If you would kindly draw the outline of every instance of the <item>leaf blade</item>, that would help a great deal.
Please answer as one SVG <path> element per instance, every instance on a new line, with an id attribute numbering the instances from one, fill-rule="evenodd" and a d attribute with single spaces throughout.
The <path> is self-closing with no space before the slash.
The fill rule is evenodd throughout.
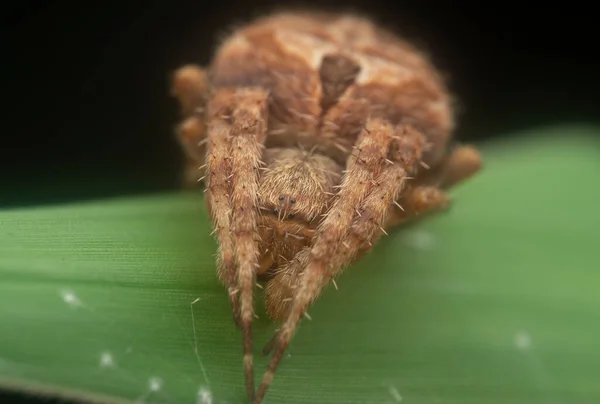
<path id="1" fill-rule="evenodd" d="M 485 150 L 486 165 L 481 175 L 454 191 L 456 203 L 450 212 L 393 233 L 337 281 L 341 291 L 329 288 L 311 310 L 312 321 L 304 321 L 265 402 L 396 403 L 399 395 L 415 403 L 432 403 L 593 402 L 600 397 L 593 375 L 600 364 L 599 328 L 593 320 L 599 313 L 596 289 L 600 276 L 593 266 L 597 220 L 596 205 L 600 192 L 593 184 L 600 166 L 591 140 L 576 136 L 577 129 L 564 128 L 572 137 L 516 141 L 506 147 L 491 145 Z M 132 401 L 142 397 L 148 402 L 194 403 L 199 389 L 210 389 L 216 402 L 244 402 L 240 336 L 234 327 L 224 289 L 217 283 L 214 260 L 215 244 L 209 234 L 210 226 L 200 193 L 183 193 L 0 212 L 2 227 L 0 235 L 0 385 L 57 393 L 62 389 L 73 389 L 79 394 L 103 394 Z M 257 350 L 276 328 L 263 317 L 255 325 Z M 199 356 L 208 377 L 208 383 L 194 352 L 191 301 L 201 298 L 193 307 Z M 161 380 L 160 390 L 152 392 L 150 383 Z M 23 383 L 44 383 L 43 387 L 24 387 Z M 258 359 L 258 372 L 264 368 L 264 358 Z"/>

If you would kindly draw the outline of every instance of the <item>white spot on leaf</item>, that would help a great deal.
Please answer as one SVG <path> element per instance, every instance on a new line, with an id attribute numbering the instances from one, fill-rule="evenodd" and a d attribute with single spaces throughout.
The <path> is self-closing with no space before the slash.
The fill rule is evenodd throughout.
<path id="1" fill-rule="evenodd" d="M 519 331 L 515 334 L 514 341 L 514 342 L 517 348 L 521 350 L 527 350 L 531 347 L 532 343 L 530 334 L 528 332 L 524 331 Z"/>
<path id="2" fill-rule="evenodd" d="M 101 353 L 100 358 L 99 364 L 101 368 L 111 368 L 115 367 L 115 363 L 114 358 L 110 352 L 106 351 L 105 351 Z"/>
<path id="3" fill-rule="evenodd" d="M 163 383 L 162 379 L 158 377 L 153 377 L 148 380 L 149 389 L 151 392 L 155 392 L 161 390 Z"/>
<path id="4" fill-rule="evenodd" d="M 197 404 L 213 404 L 213 400 L 212 393 L 208 390 L 204 388 L 202 388 L 198 391 L 197 400 Z"/>
<path id="5" fill-rule="evenodd" d="M 402 401 L 402 397 L 401 395 L 395 386 L 391 385 L 389 387 L 389 392 L 392 397 L 395 401 L 395 402 L 399 403 Z"/>
<path id="6" fill-rule="evenodd" d="M 68 305 L 72 307 L 77 307 L 81 306 L 81 302 L 74 292 L 69 290 L 61 290 L 60 294 L 64 302 Z"/>
<path id="7" fill-rule="evenodd" d="M 431 250 L 435 244 L 435 240 L 432 234 L 426 231 L 422 230 L 413 230 L 404 234 L 403 240 L 405 244 L 412 248 L 419 250 Z"/>

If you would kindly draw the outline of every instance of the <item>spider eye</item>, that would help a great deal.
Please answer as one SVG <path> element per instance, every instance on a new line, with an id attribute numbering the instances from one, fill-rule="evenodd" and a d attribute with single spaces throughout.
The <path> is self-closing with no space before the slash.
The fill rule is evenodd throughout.
<path id="1" fill-rule="evenodd" d="M 283 201 L 285 199 L 285 195 L 280 195 L 279 198 L 280 201 Z"/>
<path id="2" fill-rule="evenodd" d="M 290 197 L 290 203 L 293 204 L 297 201 L 296 200 L 294 197 Z"/>
<path id="3" fill-rule="evenodd" d="M 295 217 L 295 213 L 289 213 L 288 216 L 290 218 L 294 218 Z"/>
<path id="4" fill-rule="evenodd" d="M 275 208 L 274 211 L 275 214 L 278 214 L 279 213 L 279 209 L 277 208 Z"/>

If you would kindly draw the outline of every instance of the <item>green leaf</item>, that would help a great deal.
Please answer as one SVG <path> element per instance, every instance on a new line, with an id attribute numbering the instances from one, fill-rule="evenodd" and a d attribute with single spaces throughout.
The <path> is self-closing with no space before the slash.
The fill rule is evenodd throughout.
<path id="1" fill-rule="evenodd" d="M 451 211 L 390 234 L 367 256 L 338 279 L 339 291 L 329 287 L 310 311 L 313 321 L 304 321 L 267 395 L 266 403 L 396 403 L 402 400 L 408 403 L 600 403 L 600 314 L 598 250 L 600 149 L 591 136 L 600 134 L 597 128 L 566 127 L 518 135 L 509 141 L 484 146 L 485 168 L 479 176 L 454 190 L 455 203 Z M 216 280 L 214 257 L 215 247 L 201 192 L 179 193 L 0 211 L 0 387 L 94 402 L 202 403 L 199 390 L 212 397 L 212 403 L 243 403 L 244 399 L 240 335 L 234 326 L 225 289 Z M 267 364 L 258 352 L 276 328 L 260 310 L 255 329 L 258 379 Z"/>

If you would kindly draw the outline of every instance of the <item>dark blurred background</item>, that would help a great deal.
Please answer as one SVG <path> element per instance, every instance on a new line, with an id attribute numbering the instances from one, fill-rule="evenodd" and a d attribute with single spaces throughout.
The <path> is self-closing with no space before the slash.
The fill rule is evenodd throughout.
<path id="1" fill-rule="evenodd" d="M 214 1 L 125 1 L 115 2 L 14 2 L 2 10 L 3 63 L 0 77 L 3 102 L 2 127 L 0 208 L 176 189 L 181 156 L 172 131 L 178 117 L 176 103 L 168 95 L 169 72 L 185 62 L 208 63 L 216 38 L 227 32 L 231 25 L 289 3 L 270 1 L 224 0 Z M 363 0 L 339 2 L 324 0 L 305 4 L 360 12 L 372 16 L 426 48 L 437 65 L 451 77 L 450 86 L 463 105 L 457 136 L 464 141 L 481 141 L 535 126 L 564 122 L 600 123 L 598 41 L 596 14 L 591 6 L 580 1 L 543 3 L 505 1 L 405 1 Z M 17 399 L 13 394 L 0 402 L 11 402 Z"/>
<path id="2" fill-rule="evenodd" d="M 176 187 L 181 156 L 172 132 L 179 115 L 176 103 L 168 94 L 168 74 L 184 62 L 208 63 L 216 40 L 233 25 L 272 9 L 303 4 L 271 1 L 225 0 L 213 1 L 125 1 L 115 2 L 66 2 L 14 3 L 2 13 L 3 54 L 1 90 L 5 103 L 3 121 L 0 206 L 14 206 L 164 190 Z M 598 95 L 600 91 L 597 23 L 592 6 L 582 2 L 540 3 L 504 1 L 470 2 L 363 0 L 339 2 L 324 0 L 304 4 L 360 12 L 370 15 L 423 46 L 450 79 L 450 85 L 462 105 L 457 137 L 469 141 L 501 136 L 518 129 L 557 122 L 600 122 Z"/>

